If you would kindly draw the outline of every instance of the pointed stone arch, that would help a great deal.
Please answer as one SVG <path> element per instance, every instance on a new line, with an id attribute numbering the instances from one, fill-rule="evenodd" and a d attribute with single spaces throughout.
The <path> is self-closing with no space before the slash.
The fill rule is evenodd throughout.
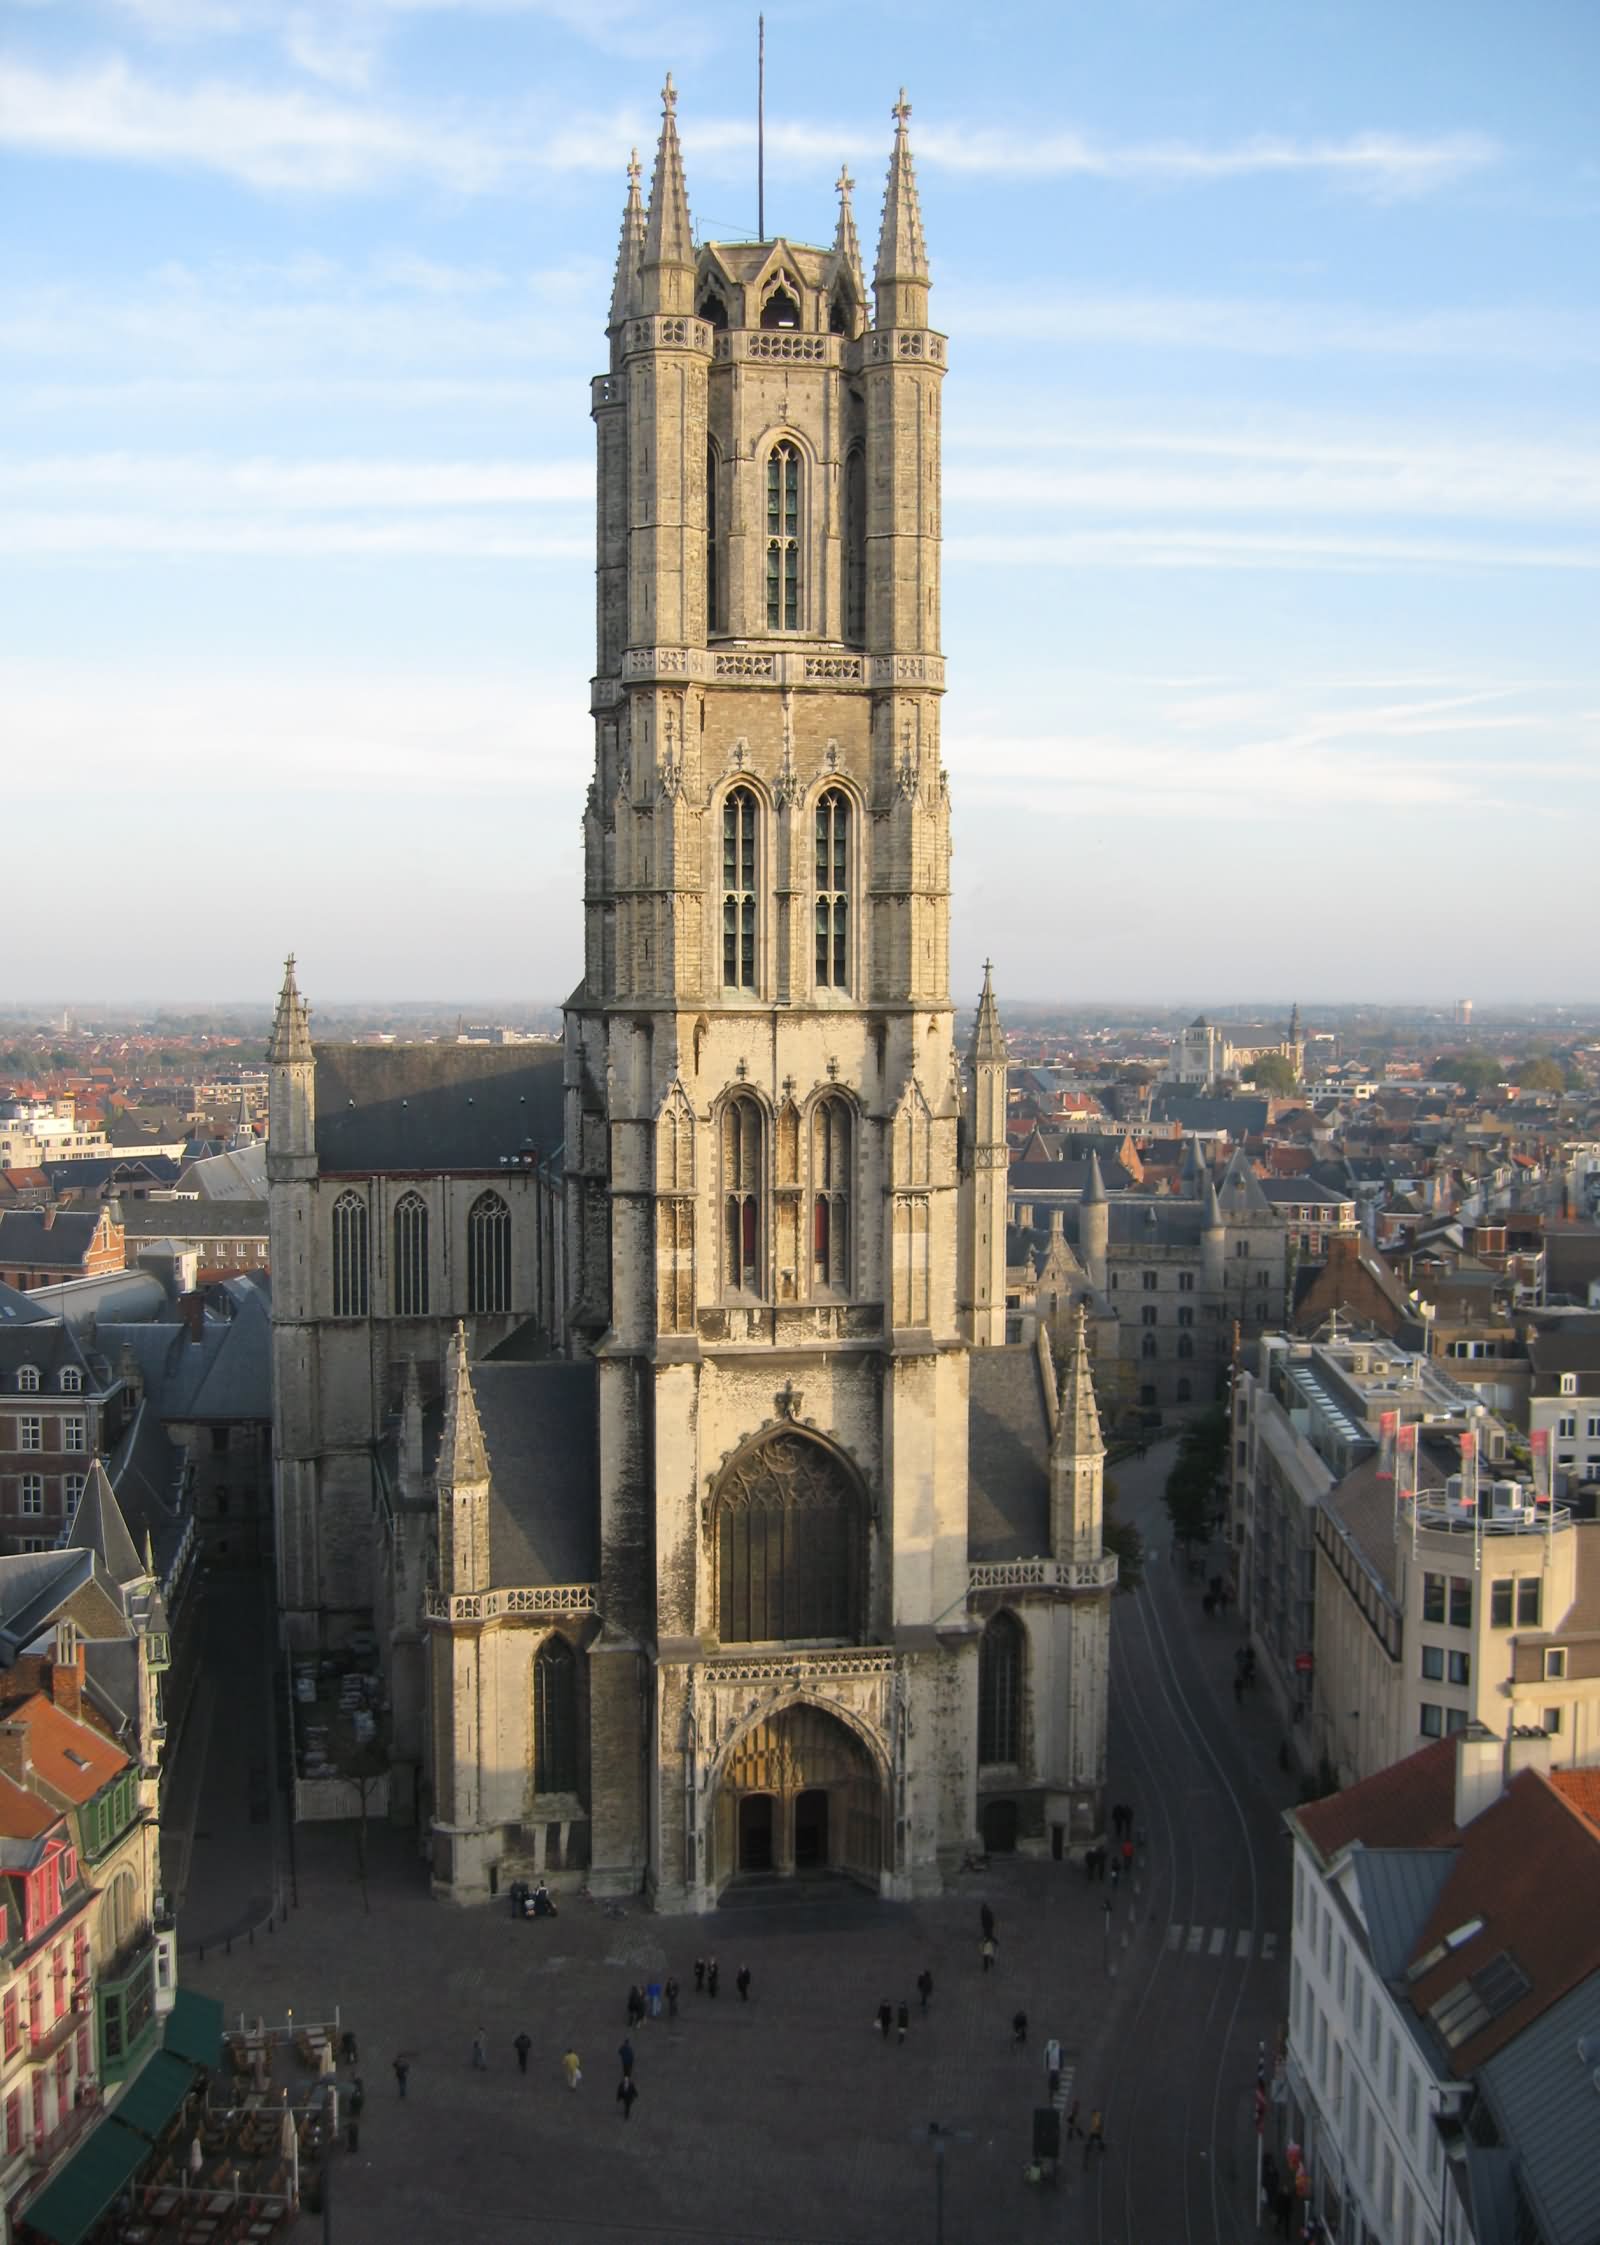
<path id="1" fill-rule="evenodd" d="M 710 1882 L 715 1889 L 739 1873 L 837 1871 L 877 1889 L 890 1850 L 885 1818 L 892 1795 L 890 1760 L 883 1741 L 851 1711 L 802 1686 L 754 1712 L 725 1742 L 711 1771 Z"/>
<path id="2" fill-rule="evenodd" d="M 841 1450 L 810 1430 L 790 1424 L 768 1429 L 740 1448 L 719 1472 L 710 1502 L 717 1629 L 723 1643 L 784 1642 L 861 1642 L 866 1622 L 870 1507 L 863 1480 Z"/>

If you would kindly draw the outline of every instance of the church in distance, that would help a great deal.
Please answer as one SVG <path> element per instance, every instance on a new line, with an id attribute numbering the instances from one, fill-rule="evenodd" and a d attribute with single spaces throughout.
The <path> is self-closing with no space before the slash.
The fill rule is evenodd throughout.
<path id="1" fill-rule="evenodd" d="M 948 976 L 951 809 L 940 744 L 940 414 L 947 339 L 928 324 L 929 271 L 902 95 L 869 290 L 844 175 L 833 244 L 694 242 L 670 78 L 647 204 L 631 165 L 603 372 L 592 383 L 598 457 L 595 759 L 583 817 L 584 965 L 559 1046 L 315 1044 L 291 960 L 272 1031 L 269 1149 L 278 1588 L 286 1645 L 300 1653 L 375 1634 L 389 1702 L 391 1813 L 416 1815 L 440 1895 L 472 1901 L 535 1871 L 704 1910 L 732 1878 L 842 1872 L 888 1897 L 931 1893 L 974 1844 L 1060 1854 L 1101 1831 L 1110 1601 L 1117 1571 L 1102 1534 L 1103 1451 L 1081 1306 L 1020 1347 L 1006 1345 L 1006 1044 L 987 973 L 972 1040 L 959 1051 Z"/>

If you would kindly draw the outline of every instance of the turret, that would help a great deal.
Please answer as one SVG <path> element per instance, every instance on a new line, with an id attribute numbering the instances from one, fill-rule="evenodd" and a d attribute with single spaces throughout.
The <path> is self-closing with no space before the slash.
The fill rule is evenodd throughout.
<path id="1" fill-rule="evenodd" d="M 1086 1183 L 1080 1210 L 1079 1251 L 1081 1259 L 1095 1289 L 1102 1292 L 1106 1289 L 1109 1240 L 1109 1203 L 1096 1152 L 1091 1148 Z"/>
<path id="2" fill-rule="evenodd" d="M 289 1182 L 315 1174 L 315 1062 L 309 1031 L 308 1011 L 296 984 L 294 954 L 287 958 L 267 1055 L 270 1067 L 269 1088 L 268 1181 Z"/>
<path id="3" fill-rule="evenodd" d="M 1087 1561 L 1099 1558 L 1103 1541 L 1103 1468 L 1105 1452 L 1092 1381 L 1085 1309 L 1080 1302 L 1073 1322 L 1071 1348 L 1061 1385 L 1059 1406 L 1050 1454 L 1051 1550 L 1057 1561 Z"/>
<path id="4" fill-rule="evenodd" d="M 682 161 L 675 117 L 676 92 L 669 72 L 662 92 L 663 120 L 654 167 L 639 268 L 639 306 L 642 313 L 684 317 L 692 312 L 695 258 Z"/>
<path id="5" fill-rule="evenodd" d="M 983 986 L 967 1057 L 972 1117 L 972 1157 L 970 1270 L 972 1274 L 969 1335 L 973 1347 L 1003 1346 L 1006 1337 L 1007 1111 L 1007 1047 L 993 991 L 991 962 L 985 961 Z"/>
<path id="6" fill-rule="evenodd" d="M 465 1324 L 458 1320 L 448 1348 L 444 1423 L 437 1470 L 437 1491 L 440 1589 L 451 1596 L 482 1591 L 490 1586 L 489 1517 L 490 1466 L 472 1389 Z"/>
<path id="7" fill-rule="evenodd" d="M 1225 1278 L 1226 1231 L 1213 1177 L 1208 1170 L 1205 1180 L 1202 1197 L 1202 1223 L 1201 1234 L 1203 1283 L 1207 1292 L 1220 1298 Z"/>
<path id="8" fill-rule="evenodd" d="M 886 188 L 874 278 L 875 324 L 880 330 L 923 329 L 927 325 L 929 273 L 919 199 L 908 135 L 911 107 L 903 87 L 892 113 L 897 125 Z"/>

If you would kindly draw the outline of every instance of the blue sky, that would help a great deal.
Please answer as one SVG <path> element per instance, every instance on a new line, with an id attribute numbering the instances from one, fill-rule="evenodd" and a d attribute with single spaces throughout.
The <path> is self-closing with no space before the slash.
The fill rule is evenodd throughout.
<path id="1" fill-rule="evenodd" d="M 1593 838 L 1600 809 L 1600 168 L 1592 126 L 1600 15 L 1590 0 L 1107 0 L 1042 8 L 809 4 L 768 6 L 768 225 L 799 239 L 831 239 L 839 162 L 849 160 L 870 264 L 897 86 L 907 84 L 939 324 L 953 339 L 946 408 L 945 741 L 955 806 L 953 971 L 960 994 L 992 953 L 1003 994 L 1088 1000 L 1593 997 Z M 562 997 L 579 974 L 578 821 L 590 756 L 592 437 L 589 421 L 630 145 L 654 146 L 663 71 L 675 72 L 692 215 L 708 236 L 754 232 L 754 11 L 551 0 L 0 0 L 0 722 L 11 838 L 6 993 L 19 998 L 268 997 L 293 945 L 309 996 Z"/>

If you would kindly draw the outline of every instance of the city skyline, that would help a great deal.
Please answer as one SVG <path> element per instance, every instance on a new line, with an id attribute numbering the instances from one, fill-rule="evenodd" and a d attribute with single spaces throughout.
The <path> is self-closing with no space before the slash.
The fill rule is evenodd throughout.
<path id="1" fill-rule="evenodd" d="M 908 80 L 939 327 L 951 335 L 944 508 L 955 997 L 968 1003 L 987 955 L 1008 999 L 1225 1004 L 1269 980 L 1312 1006 L 1333 999 L 1582 997 L 1586 813 L 1600 808 L 1592 618 L 1600 487 L 1591 273 L 1600 189 L 1580 99 L 1597 30 L 1577 5 L 1495 10 L 1207 9 L 1155 1 L 1111 12 L 768 11 L 768 231 L 827 241 L 843 161 L 870 265 L 898 82 Z M 711 239 L 754 232 L 753 21 L 726 7 L 656 22 L 641 9 L 390 3 L 281 11 L 250 0 L 107 0 L 106 6 L 8 8 L 0 144 L 26 221 L 5 250 L 8 439 L 0 448 L 0 587 L 14 631 L 0 665 L 18 830 L 57 834 L 15 869 L 10 984 L 16 999 L 266 1001 L 292 947 L 310 997 L 557 1001 L 579 976 L 579 846 L 592 644 L 592 374 L 598 372 L 629 145 L 653 145 L 662 71 L 676 72 L 692 216 Z M 61 906 L 60 831 L 115 855 L 124 903 L 117 924 Z"/>

